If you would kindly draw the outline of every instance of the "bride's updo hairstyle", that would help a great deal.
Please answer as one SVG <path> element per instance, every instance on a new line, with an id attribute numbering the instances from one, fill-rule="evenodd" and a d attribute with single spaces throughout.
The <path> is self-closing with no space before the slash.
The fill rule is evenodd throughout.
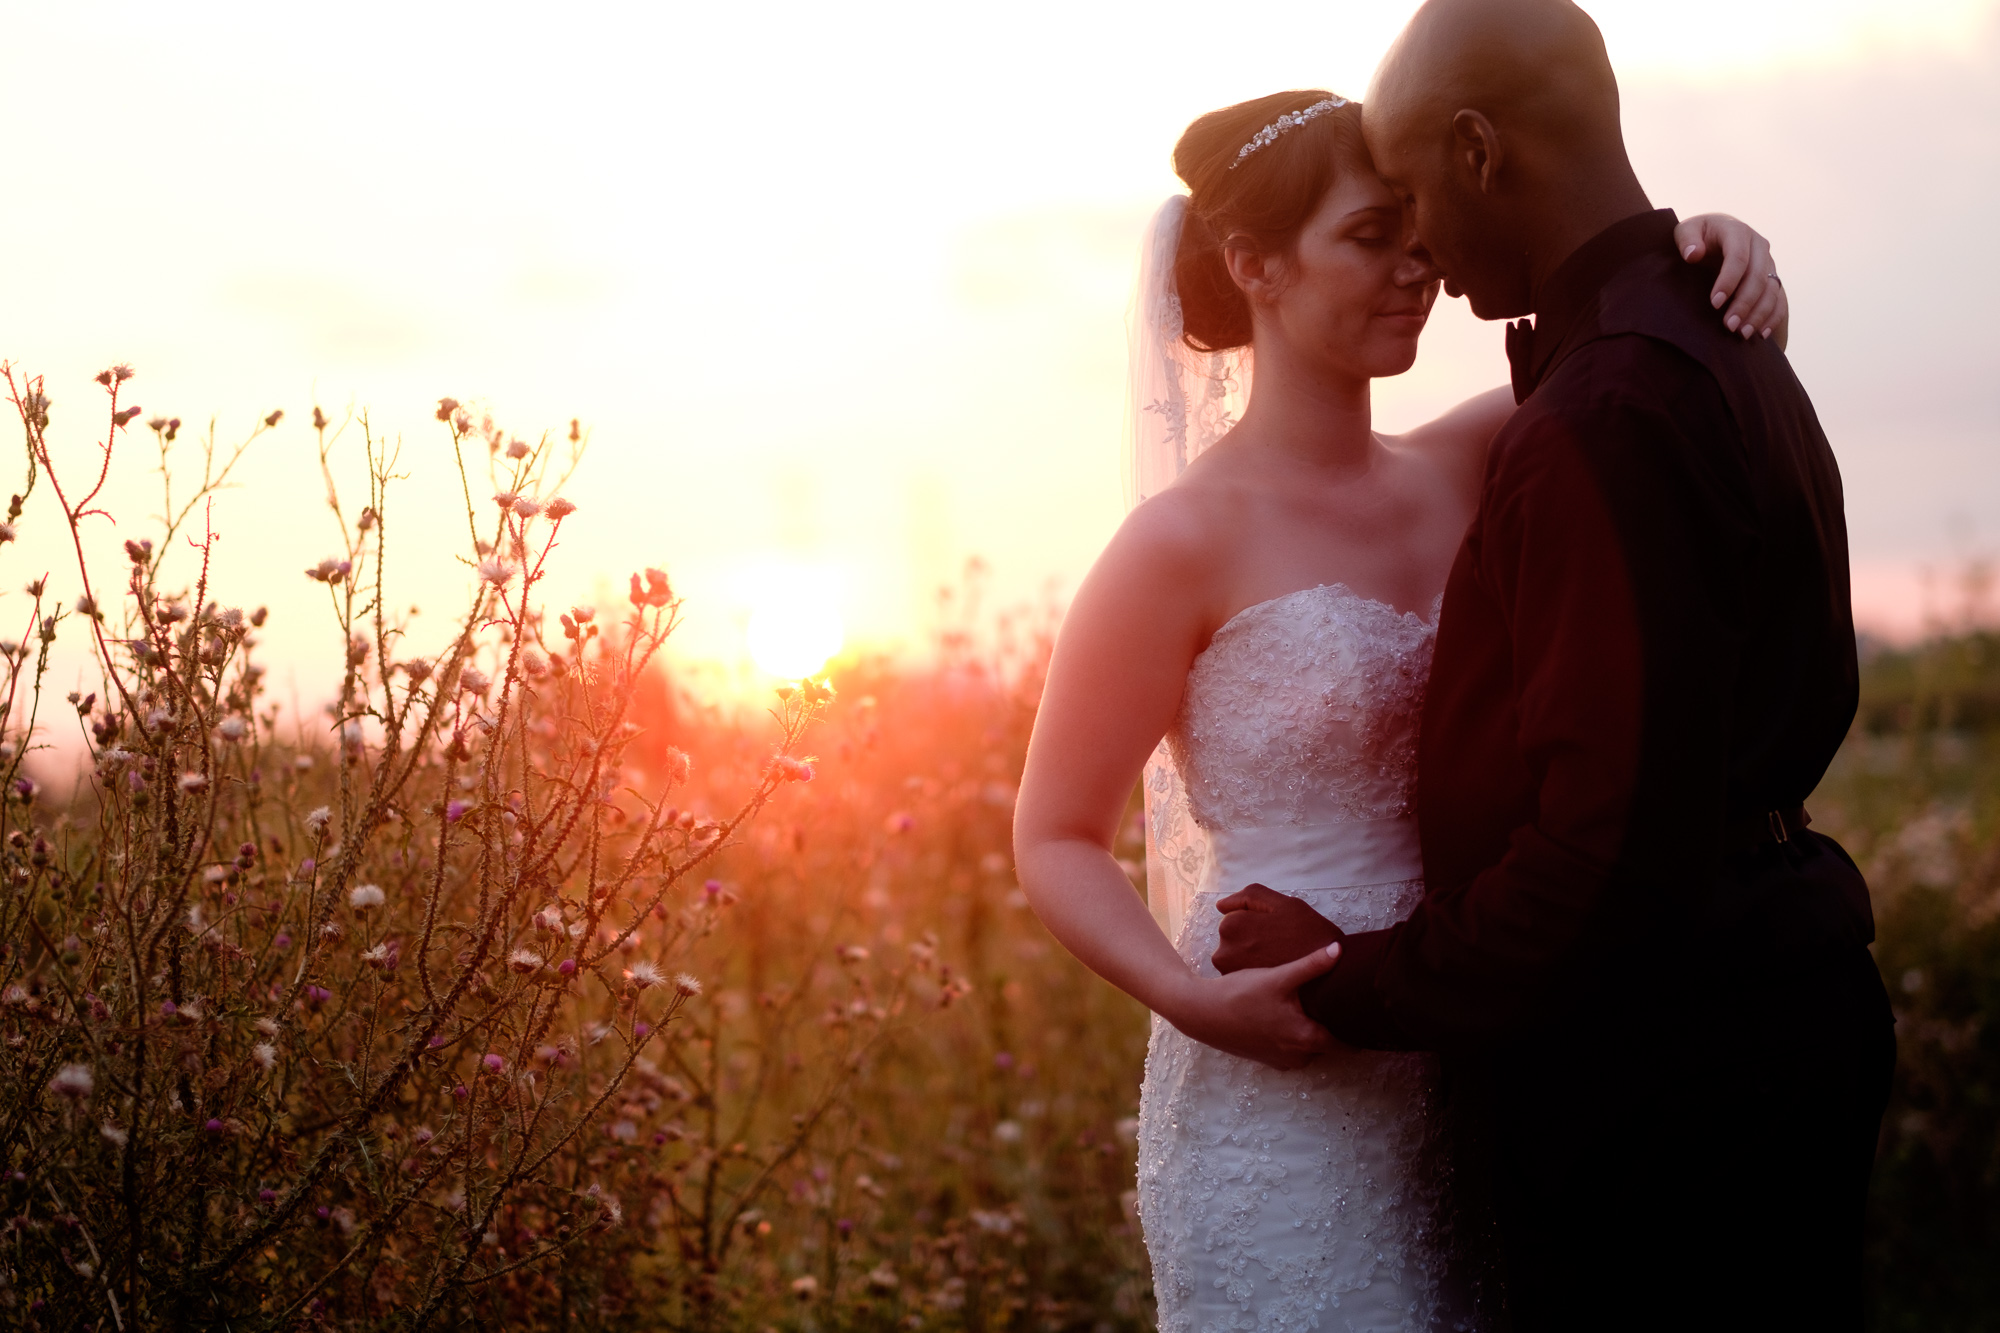
<path id="1" fill-rule="evenodd" d="M 1184 340 L 1197 351 L 1214 352 L 1250 345 L 1253 327 L 1248 300 L 1230 277 L 1223 255 L 1225 241 L 1269 255 L 1287 250 L 1344 169 L 1372 169 L 1360 131 L 1360 104 L 1351 102 L 1294 125 L 1243 157 L 1242 149 L 1281 116 L 1302 111 L 1333 96 L 1322 90 L 1282 92 L 1203 114 L 1186 129 L 1174 149 L 1173 166 L 1190 191 L 1190 204 L 1175 258 L 1175 281 L 1182 308 Z"/>

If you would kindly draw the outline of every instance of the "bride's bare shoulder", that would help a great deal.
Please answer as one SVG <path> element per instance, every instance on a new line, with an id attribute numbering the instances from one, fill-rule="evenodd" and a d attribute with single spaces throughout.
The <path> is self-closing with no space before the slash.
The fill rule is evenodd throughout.
<path id="1" fill-rule="evenodd" d="M 1188 608 L 1197 614 L 1210 600 L 1218 576 L 1225 567 L 1232 534 L 1240 525 L 1231 519 L 1241 505 L 1238 487 L 1202 458 L 1174 483 L 1131 510 L 1103 551 L 1079 593 L 1090 601 L 1098 590 L 1122 599 L 1139 598 L 1160 607 Z"/>
<path id="2" fill-rule="evenodd" d="M 1219 528 L 1216 497 L 1194 479 L 1186 478 L 1137 505 L 1127 516 L 1108 545 L 1099 564 L 1149 571 L 1162 578 L 1180 580 L 1212 563 Z"/>

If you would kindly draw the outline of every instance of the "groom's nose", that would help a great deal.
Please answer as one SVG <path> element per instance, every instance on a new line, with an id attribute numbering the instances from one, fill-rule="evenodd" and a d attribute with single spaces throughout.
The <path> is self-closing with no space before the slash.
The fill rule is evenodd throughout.
<path id="1" fill-rule="evenodd" d="M 1413 200 L 1404 205 L 1400 241 L 1405 258 L 1396 275 L 1398 282 L 1408 285 L 1419 285 L 1443 279 L 1444 273 L 1423 242 L 1415 224 Z"/>

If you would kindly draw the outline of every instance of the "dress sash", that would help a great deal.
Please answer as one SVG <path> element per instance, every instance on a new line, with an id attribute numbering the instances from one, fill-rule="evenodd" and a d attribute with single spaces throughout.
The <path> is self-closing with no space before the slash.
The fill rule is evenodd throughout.
<path id="1" fill-rule="evenodd" d="M 1209 830 L 1200 893 L 1226 895 L 1255 882 L 1282 892 L 1389 884 L 1422 879 L 1423 871 L 1416 819 L 1408 817 Z"/>

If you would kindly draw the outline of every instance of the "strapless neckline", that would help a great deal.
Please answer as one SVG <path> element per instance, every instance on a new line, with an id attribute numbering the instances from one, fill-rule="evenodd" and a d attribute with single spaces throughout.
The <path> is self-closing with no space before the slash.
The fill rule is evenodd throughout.
<path id="1" fill-rule="evenodd" d="M 1435 632 L 1440 616 L 1443 597 L 1442 591 L 1434 598 L 1428 618 L 1413 610 L 1401 610 L 1389 602 L 1360 594 L 1343 582 L 1335 581 L 1310 586 L 1250 604 L 1229 617 L 1211 636 L 1209 648 L 1224 634 L 1244 624 L 1277 613 L 1295 603 L 1325 595 L 1331 600 L 1349 602 Z M 1196 662 L 1209 651 L 1206 646 L 1196 657 Z"/>
<path id="2" fill-rule="evenodd" d="M 1333 581 L 1294 591 L 1247 606 L 1225 622 L 1191 664 L 1180 709 L 1165 742 L 1197 823 L 1208 828 L 1391 818 L 1409 814 L 1414 775 L 1416 728 L 1436 630 L 1435 622 Z"/>

